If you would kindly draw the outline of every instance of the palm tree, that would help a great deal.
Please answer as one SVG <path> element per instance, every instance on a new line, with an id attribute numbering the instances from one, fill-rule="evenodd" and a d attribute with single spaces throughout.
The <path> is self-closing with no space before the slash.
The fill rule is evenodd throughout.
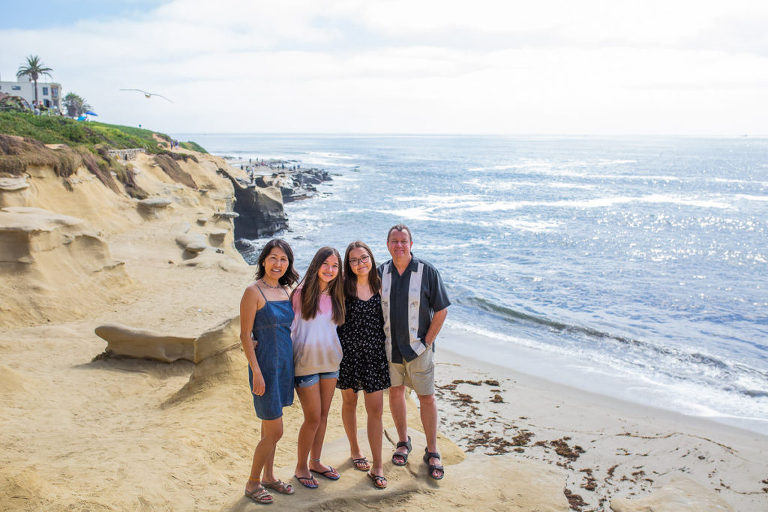
<path id="1" fill-rule="evenodd" d="M 87 110 L 92 109 L 90 105 L 86 103 L 85 99 L 70 91 L 64 98 L 64 106 L 67 110 L 67 114 L 71 117 L 76 117 L 84 114 Z"/>
<path id="2" fill-rule="evenodd" d="M 51 76 L 49 72 L 53 71 L 52 68 L 46 67 L 41 63 L 38 56 L 29 55 L 26 60 L 26 63 L 20 66 L 17 72 L 17 78 L 21 78 L 23 76 L 27 76 L 34 82 L 35 102 L 36 106 L 38 103 L 38 95 L 37 82 L 39 77 L 43 75 Z"/>

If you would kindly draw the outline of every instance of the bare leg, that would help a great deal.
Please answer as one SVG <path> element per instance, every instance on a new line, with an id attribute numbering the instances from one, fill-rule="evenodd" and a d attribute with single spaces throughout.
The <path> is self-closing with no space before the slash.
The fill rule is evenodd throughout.
<path id="1" fill-rule="evenodd" d="M 295 387 L 299 397 L 304 415 L 304 421 L 300 427 L 297 446 L 297 450 L 298 458 L 295 473 L 296 476 L 307 478 L 311 478 L 311 474 L 308 466 L 308 460 L 310 452 L 320 421 L 321 402 L 320 395 L 320 383 L 305 387 Z"/>
<path id="2" fill-rule="evenodd" d="M 358 443 L 357 434 L 357 427 L 356 412 L 358 395 L 353 389 L 343 389 L 341 392 L 343 402 L 342 407 L 342 419 L 344 427 L 350 446 L 350 454 L 353 459 L 363 457 Z"/>
<path id="3" fill-rule="evenodd" d="M 365 405 L 367 414 L 367 431 L 369 444 L 372 456 L 372 465 L 371 472 L 375 475 L 383 476 L 382 444 L 383 432 L 383 423 L 382 419 L 383 407 L 383 391 L 376 391 L 376 392 L 364 394 Z"/>
<path id="4" fill-rule="evenodd" d="M 309 468 L 319 472 L 326 472 L 331 468 L 322 464 L 318 461 L 321 457 L 323 443 L 327 425 L 328 414 L 335 390 L 337 378 L 327 379 L 320 379 L 319 386 L 320 400 L 321 404 L 319 421 L 311 447 Z"/>
<path id="5" fill-rule="evenodd" d="M 437 453 L 437 436 L 438 414 L 437 407 L 434 394 L 430 395 L 419 395 L 420 407 L 420 414 L 422 423 L 424 430 L 427 443 L 427 448 L 429 452 Z M 440 460 L 436 458 L 429 458 L 429 464 L 441 464 Z"/>
<path id="6" fill-rule="evenodd" d="M 262 473 L 262 482 L 274 482 L 279 479 L 274 475 L 274 460 L 276 448 L 276 443 L 272 448 L 269 454 L 267 455 Z"/>
<path id="7" fill-rule="evenodd" d="M 262 470 L 264 473 L 265 481 L 274 481 L 273 468 L 274 455 L 277 443 L 282 436 L 283 430 L 283 426 L 282 417 L 274 420 L 262 420 L 261 431 L 261 439 L 254 451 L 251 473 L 246 486 L 246 491 L 252 491 L 260 485 Z"/>
<path id="8" fill-rule="evenodd" d="M 407 428 L 407 412 L 405 395 L 406 387 L 403 385 L 390 388 L 389 398 L 391 414 L 397 431 L 399 443 L 408 441 Z M 395 450 L 404 455 L 407 453 L 407 448 L 401 447 Z"/>

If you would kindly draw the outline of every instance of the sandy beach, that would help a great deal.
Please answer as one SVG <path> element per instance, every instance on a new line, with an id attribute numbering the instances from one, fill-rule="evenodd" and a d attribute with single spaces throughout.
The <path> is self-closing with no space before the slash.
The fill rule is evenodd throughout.
<path id="1" fill-rule="evenodd" d="M 3 275 L 0 340 L 0 510 L 179 510 L 259 510 L 242 493 L 260 428 L 248 394 L 246 361 L 236 336 L 239 298 L 255 272 L 234 249 L 232 220 L 215 214 L 225 211 L 233 193 L 231 182 L 216 171 L 227 164 L 217 157 L 198 155 L 200 161 L 179 163 L 198 185 L 196 190 L 174 182 L 142 155 L 137 159 L 138 183 L 154 197 L 169 199 L 168 205 L 142 209 L 135 199 L 109 191 L 82 169 L 66 185 L 47 168 L 30 170 L 26 188 L 0 191 Z M 389 486 L 384 492 L 374 489 L 368 477 L 352 468 L 340 416 L 341 396 L 335 396 L 328 425 L 323 461 L 340 469 L 339 482 L 322 481 L 317 491 L 298 488 L 295 496 L 276 496 L 276 508 L 291 510 L 443 510 L 450 506 L 482 511 L 768 511 L 768 438 L 756 433 L 588 393 L 478 361 L 440 348 L 438 339 L 437 371 L 441 432 L 440 444 L 447 475 L 440 483 L 429 480 L 421 456 L 425 446 L 415 402 L 409 408 L 414 450 L 405 469 L 384 464 Z M 105 353 L 108 343 L 94 332 L 101 326 L 121 326 L 148 355 L 173 354 L 189 347 L 191 357 L 170 362 Z M 287 481 L 292 475 L 301 410 L 298 401 L 285 410 L 285 433 L 277 448 L 278 476 Z M 482 340 L 447 328 L 440 337 L 469 347 L 482 346 Z M 206 249 L 193 254 L 183 248 L 182 235 L 204 237 Z M 391 417 L 385 406 L 385 461 L 394 446 Z M 362 402 L 357 422 L 364 426 Z"/>

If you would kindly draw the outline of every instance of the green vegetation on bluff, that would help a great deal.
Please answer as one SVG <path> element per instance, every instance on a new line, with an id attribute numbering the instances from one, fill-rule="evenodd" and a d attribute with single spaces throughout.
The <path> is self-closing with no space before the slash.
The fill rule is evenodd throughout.
<path id="1" fill-rule="evenodd" d="M 145 129 L 90 121 L 86 122 L 78 121 L 62 116 L 36 116 L 32 114 L 13 112 L 0 112 L 0 134 L 13 135 L 32 138 L 46 144 L 65 144 L 71 146 L 85 146 L 95 152 L 95 145 L 105 145 L 113 149 L 143 148 L 149 153 L 158 154 L 167 151 L 156 137 L 167 143 L 173 140 L 168 135 Z M 205 149 L 192 141 L 180 143 L 183 148 L 205 153 Z"/>
<path id="2" fill-rule="evenodd" d="M 61 116 L 34 115 L 16 112 L 0 112 L 0 176 L 22 176 L 30 166 L 48 166 L 68 184 L 68 178 L 83 166 L 105 185 L 117 193 L 122 191 L 137 199 L 144 199 L 149 195 L 137 185 L 132 162 L 110 156 L 109 149 L 143 148 L 160 168 L 174 180 L 191 188 L 197 188 L 193 178 L 178 165 L 178 160 L 198 162 L 196 155 L 168 151 L 172 139 L 167 135 L 139 128 L 92 122 L 80 122 Z M 180 143 L 183 148 L 201 152 L 206 151 L 194 142 Z M 45 144 L 62 144 L 50 148 Z"/>

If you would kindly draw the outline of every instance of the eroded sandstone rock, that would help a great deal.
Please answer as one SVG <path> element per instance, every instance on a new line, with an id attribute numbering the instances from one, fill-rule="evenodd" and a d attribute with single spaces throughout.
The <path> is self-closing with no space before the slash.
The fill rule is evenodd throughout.
<path id="1" fill-rule="evenodd" d="M 138 358 L 147 358 L 169 363 L 182 359 L 198 364 L 205 360 L 237 347 L 239 343 L 239 316 L 224 321 L 195 338 L 180 336 L 118 324 L 105 324 L 97 327 L 94 332 L 108 343 L 106 351 L 119 355 Z"/>
<path id="2" fill-rule="evenodd" d="M 205 236 L 197 233 L 185 233 L 176 237 L 176 243 L 187 251 L 195 254 L 204 251 L 207 247 Z"/>
<path id="3" fill-rule="evenodd" d="M 9 292 L 4 298 L 4 307 L 0 309 L 0 324 L 11 325 L 76 318 L 86 314 L 94 305 L 114 300 L 132 281 L 125 273 L 122 262 L 112 259 L 108 244 L 83 220 L 37 208 L 19 207 L 0 208 L 0 280 Z"/>
<path id="4" fill-rule="evenodd" d="M 195 338 L 168 335 L 148 330 L 131 327 L 119 324 L 106 324 L 96 328 L 95 333 L 107 342 L 106 350 L 114 354 L 138 358 L 149 358 L 169 363 L 181 359 L 194 362 L 194 344 Z"/>

